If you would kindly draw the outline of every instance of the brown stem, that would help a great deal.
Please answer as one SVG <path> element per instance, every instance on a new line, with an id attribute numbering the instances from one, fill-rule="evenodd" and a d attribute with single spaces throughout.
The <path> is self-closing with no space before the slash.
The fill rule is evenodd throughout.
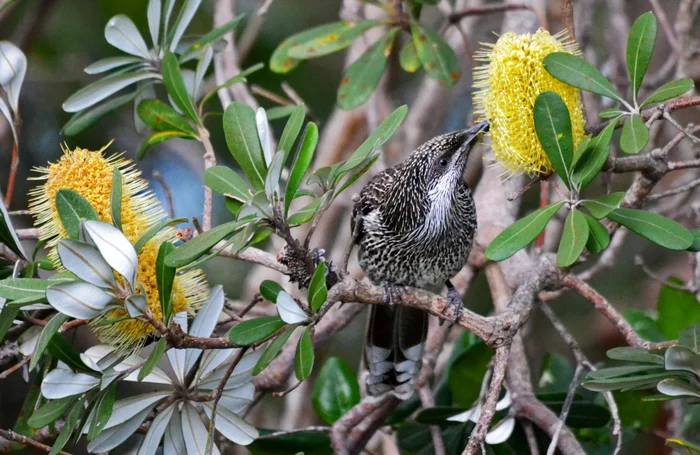
<path id="1" fill-rule="evenodd" d="M 208 130 L 202 126 L 198 127 L 199 138 L 205 150 L 203 157 L 205 173 L 208 168 L 216 166 L 217 162 L 213 147 L 210 140 L 210 136 Z M 212 190 L 205 185 L 204 198 L 203 223 L 202 228 L 204 232 L 209 231 L 212 226 L 213 196 Z"/>
<path id="2" fill-rule="evenodd" d="M 11 430 L 6 430 L 0 429 L 0 436 L 8 440 L 12 440 L 20 443 L 21 444 L 25 444 L 45 452 L 51 452 L 52 447 L 44 444 L 35 440 L 19 434 Z M 60 451 L 58 455 L 70 455 L 70 453 L 64 451 Z"/>

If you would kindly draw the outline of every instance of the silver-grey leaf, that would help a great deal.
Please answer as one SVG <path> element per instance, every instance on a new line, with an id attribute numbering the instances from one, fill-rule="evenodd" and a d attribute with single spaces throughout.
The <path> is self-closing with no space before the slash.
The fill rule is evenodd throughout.
<path id="1" fill-rule="evenodd" d="M 279 193 L 279 183 L 281 176 L 285 159 L 285 152 L 281 150 L 276 152 L 270 163 L 268 163 L 269 169 L 265 181 L 265 190 L 268 200 L 273 202 L 278 202 L 279 198 L 277 196 Z"/>
<path id="2" fill-rule="evenodd" d="M 133 114 L 135 129 L 139 134 L 145 131 L 148 127 L 141 119 L 138 113 L 138 106 L 144 99 L 156 99 L 155 89 L 152 81 L 144 81 L 137 84 L 137 94 L 134 100 L 133 109 Z"/>
<path id="3" fill-rule="evenodd" d="M 667 370 L 676 370 L 687 371 L 693 373 L 698 377 L 700 377 L 700 354 L 696 354 L 691 350 L 682 346 L 672 346 L 666 350 L 664 363 Z"/>
<path id="4" fill-rule="evenodd" d="M 13 116 L 9 108 L 5 102 L 1 97 L 0 100 L 0 111 L 9 123 L 11 131 L 13 136 L 13 140 L 15 144 L 18 144 L 18 139 Z"/>
<path id="5" fill-rule="evenodd" d="M 132 290 L 135 289 L 135 284 L 136 274 L 138 270 L 138 260 L 136 252 L 132 245 L 122 232 L 110 224 L 97 221 L 86 221 L 84 224 L 84 230 L 107 263 L 127 280 L 131 286 Z"/>
<path id="6" fill-rule="evenodd" d="M 116 57 L 111 57 L 99 60 L 87 66 L 84 70 L 87 74 L 98 74 L 112 69 L 131 64 L 142 62 L 144 59 L 137 57 L 120 56 Z"/>
<path id="7" fill-rule="evenodd" d="M 186 354 L 185 350 L 179 349 L 171 349 L 166 352 L 167 357 L 179 383 L 184 384 L 186 373 L 185 367 L 186 365 Z M 173 320 L 174 323 L 180 325 L 184 333 L 188 333 L 187 318 L 187 312 L 181 312 L 174 315 Z"/>
<path id="8" fill-rule="evenodd" d="M 113 408 L 111 416 L 103 428 L 105 430 L 122 424 L 144 410 L 150 410 L 161 400 L 172 393 L 168 391 L 162 392 L 153 392 L 134 396 L 115 402 Z"/>
<path id="9" fill-rule="evenodd" d="M 237 414 L 243 412 L 247 406 L 253 402 L 255 393 L 255 386 L 251 381 L 239 387 L 225 390 L 223 391 L 218 405 L 226 408 L 230 411 Z"/>
<path id="10" fill-rule="evenodd" d="M 150 409 L 146 409 L 127 421 L 122 425 L 113 427 L 103 431 L 93 440 L 87 446 L 88 452 L 95 453 L 102 453 L 110 451 L 125 441 L 136 432 L 150 412 Z"/>
<path id="11" fill-rule="evenodd" d="M 273 157 L 268 119 L 265 110 L 261 107 L 256 110 L 256 123 L 259 140 L 263 151 L 263 155 L 267 166 L 270 167 Z"/>
<path id="12" fill-rule="evenodd" d="M 700 398 L 700 389 L 692 387 L 692 386 L 679 380 L 672 378 L 671 378 L 660 381 L 657 385 L 658 392 L 668 396 L 691 396 L 696 398 Z"/>
<path id="13" fill-rule="evenodd" d="M 18 109 L 18 105 L 21 88 L 25 77 L 27 66 L 27 60 L 23 52 L 16 46 L 12 43 L 7 41 L 0 41 L 0 84 L 7 94 L 9 103 L 15 113 Z"/>
<path id="14" fill-rule="evenodd" d="M 64 314 L 77 319 L 91 319 L 102 313 L 113 298 L 98 287 L 85 282 L 72 282 L 53 285 L 48 288 L 46 294 L 50 305 L 58 311 Z"/>
<path id="15" fill-rule="evenodd" d="M 147 301 L 145 296 L 141 295 L 132 294 L 124 300 L 125 307 L 130 317 L 136 318 L 145 314 L 148 308 Z"/>
<path id="16" fill-rule="evenodd" d="M 186 446 L 182 432 L 181 413 L 178 411 L 173 414 L 165 431 L 163 453 L 171 455 L 187 455 Z"/>
<path id="17" fill-rule="evenodd" d="M 206 451 L 208 436 L 208 431 L 201 419 L 199 414 L 193 406 L 189 403 L 185 403 L 184 407 L 181 414 L 182 424 L 182 432 L 186 445 L 188 455 L 206 455 Z M 218 449 L 212 440 L 213 447 L 212 453 L 219 455 Z"/>
<path id="18" fill-rule="evenodd" d="M 278 294 L 277 301 L 277 309 L 281 319 L 288 324 L 296 324 L 305 322 L 309 320 L 309 316 L 303 311 L 299 305 L 288 293 L 282 291 Z"/>
<path id="19" fill-rule="evenodd" d="M 210 65 L 213 58 L 213 50 L 211 45 L 206 45 L 201 57 L 198 63 L 196 70 L 194 79 L 192 95 L 194 100 L 199 100 L 200 96 L 201 88 L 202 81 Z"/>
<path id="20" fill-rule="evenodd" d="M 187 27 L 188 27 L 195 13 L 199 7 L 202 0 L 186 0 L 181 9 L 174 31 L 172 41 L 170 42 L 169 51 L 174 52 Z"/>
<path id="21" fill-rule="evenodd" d="M 132 20 L 126 15 L 121 14 L 111 18 L 107 23 L 104 34 L 107 42 L 116 48 L 121 50 L 129 54 L 138 56 L 146 59 L 150 58 L 148 47 Z"/>
<path id="22" fill-rule="evenodd" d="M 56 368 L 47 374 L 42 383 L 41 388 L 41 392 L 44 397 L 48 399 L 58 399 L 76 395 L 86 392 L 97 386 L 101 380 L 90 375 L 79 373 L 74 373 L 68 369 Z"/>
<path id="23" fill-rule="evenodd" d="M 220 284 L 211 289 L 209 298 L 197 313 L 193 321 L 192 326 L 189 331 L 189 335 L 199 337 L 210 337 L 216 325 L 223 308 L 225 300 L 223 289 Z M 201 349 L 186 349 L 186 356 L 185 371 L 189 371 L 192 367 L 201 353 Z"/>
<path id="24" fill-rule="evenodd" d="M 96 248 L 88 244 L 68 239 L 64 239 L 59 242 L 57 251 L 62 264 L 68 270 L 81 279 L 89 283 L 102 288 L 114 288 L 115 282 L 114 274 L 112 269 Z"/>
<path id="25" fill-rule="evenodd" d="M 247 445 L 253 442 L 259 435 L 258 430 L 234 413 L 230 411 L 225 407 L 217 407 L 216 411 L 215 426 L 221 433 L 224 437 L 233 442 L 240 445 Z M 203 402 L 203 408 L 208 417 L 211 419 L 213 412 L 213 405 L 208 402 Z"/>
<path id="26" fill-rule="evenodd" d="M 124 74 L 113 76 L 109 76 L 95 82 L 79 90 L 68 98 L 63 104 L 64 111 L 69 112 L 77 112 L 87 108 L 105 99 L 111 95 L 137 82 L 148 79 L 158 79 L 162 77 L 159 74 L 146 71 Z"/>
<path id="27" fill-rule="evenodd" d="M 158 47 L 159 41 L 159 34 L 161 18 L 161 11 L 162 9 L 161 0 L 149 0 L 147 11 L 147 16 L 149 29 L 152 41 L 154 47 Z"/>
<path id="28" fill-rule="evenodd" d="M 144 438 L 137 454 L 138 455 L 155 455 L 161 440 L 169 423 L 176 406 L 177 405 L 171 405 L 159 413 L 153 420 L 149 429 Z"/>

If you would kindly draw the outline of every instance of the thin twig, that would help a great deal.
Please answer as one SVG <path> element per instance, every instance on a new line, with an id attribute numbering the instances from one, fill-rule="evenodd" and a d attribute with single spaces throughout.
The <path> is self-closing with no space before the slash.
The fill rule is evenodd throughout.
<path id="1" fill-rule="evenodd" d="M 23 366 L 27 364 L 31 359 L 32 355 L 30 354 L 26 356 L 22 359 L 22 360 L 8 369 L 0 373 L 0 380 L 7 378 L 9 376 L 18 370 Z"/>
<path id="2" fill-rule="evenodd" d="M 25 444 L 40 450 L 47 452 L 51 452 L 52 447 L 39 442 L 35 440 L 19 434 L 11 430 L 6 430 L 0 429 L 0 437 L 18 442 L 21 444 Z M 60 451 L 58 455 L 70 455 L 70 453 L 64 451 Z"/>
<path id="3" fill-rule="evenodd" d="M 564 426 L 574 398 L 576 389 L 578 388 L 581 377 L 584 371 L 584 367 L 581 363 L 577 363 L 573 378 L 568 391 L 559 416 L 559 423 L 547 451 L 547 455 L 554 455 L 556 450 L 559 437 Z"/>
<path id="4" fill-rule="evenodd" d="M 665 11 L 659 3 L 658 0 L 649 0 L 653 11 L 668 41 L 670 46 L 677 55 L 681 55 L 683 51 L 676 37 Z"/>
<path id="5" fill-rule="evenodd" d="M 510 352 L 510 346 L 505 346 L 497 349 L 494 360 L 494 368 L 489 389 L 486 400 L 483 406 L 476 426 L 470 436 L 468 444 L 461 455 L 471 455 L 475 454 L 482 444 L 487 433 L 491 422 L 495 414 L 495 408 L 498 401 L 505 377 L 507 363 Z"/>
<path id="6" fill-rule="evenodd" d="M 479 7 L 465 9 L 453 12 L 448 18 L 449 23 L 456 23 L 469 16 L 485 15 L 516 10 L 529 10 L 536 14 L 539 22 L 543 28 L 547 29 L 548 25 L 544 11 L 534 5 L 527 3 L 511 3 L 507 4 L 488 5 Z"/>
<path id="7" fill-rule="evenodd" d="M 700 186 L 700 179 L 697 179 L 680 186 L 673 189 L 658 193 L 648 196 L 647 200 L 652 201 L 672 196 L 692 190 L 698 186 Z"/>
<path id="8" fill-rule="evenodd" d="M 210 139 L 209 131 L 203 127 L 198 127 L 199 138 L 204 147 L 205 151 L 203 157 L 205 171 L 217 165 L 216 157 Z M 204 232 L 209 231 L 212 226 L 213 196 L 212 190 L 207 186 L 205 186 L 204 199 L 203 222 L 202 228 Z"/>

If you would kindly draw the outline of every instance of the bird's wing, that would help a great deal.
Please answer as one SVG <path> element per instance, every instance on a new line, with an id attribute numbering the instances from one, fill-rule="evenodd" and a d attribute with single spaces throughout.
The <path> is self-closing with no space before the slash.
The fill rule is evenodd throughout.
<path id="1" fill-rule="evenodd" d="M 396 168 L 388 168 L 374 176 L 362 189 L 359 196 L 355 201 L 351 222 L 351 230 L 357 242 L 363 236 L 362 222 L 362 218 L 377 208 L 382 202 L 386 193 L 391 186 L 393 182 L 396 172 Z"/>

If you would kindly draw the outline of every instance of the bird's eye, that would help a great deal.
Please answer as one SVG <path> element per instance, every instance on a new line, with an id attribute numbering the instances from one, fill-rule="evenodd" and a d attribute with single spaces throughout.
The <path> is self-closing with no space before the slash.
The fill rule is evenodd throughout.
<path id="1" fill-rule="evenodd" d="M 447 160 L 443 158 L 439 162 L 441 166 L 445 167 L 447 164 Z"/>

